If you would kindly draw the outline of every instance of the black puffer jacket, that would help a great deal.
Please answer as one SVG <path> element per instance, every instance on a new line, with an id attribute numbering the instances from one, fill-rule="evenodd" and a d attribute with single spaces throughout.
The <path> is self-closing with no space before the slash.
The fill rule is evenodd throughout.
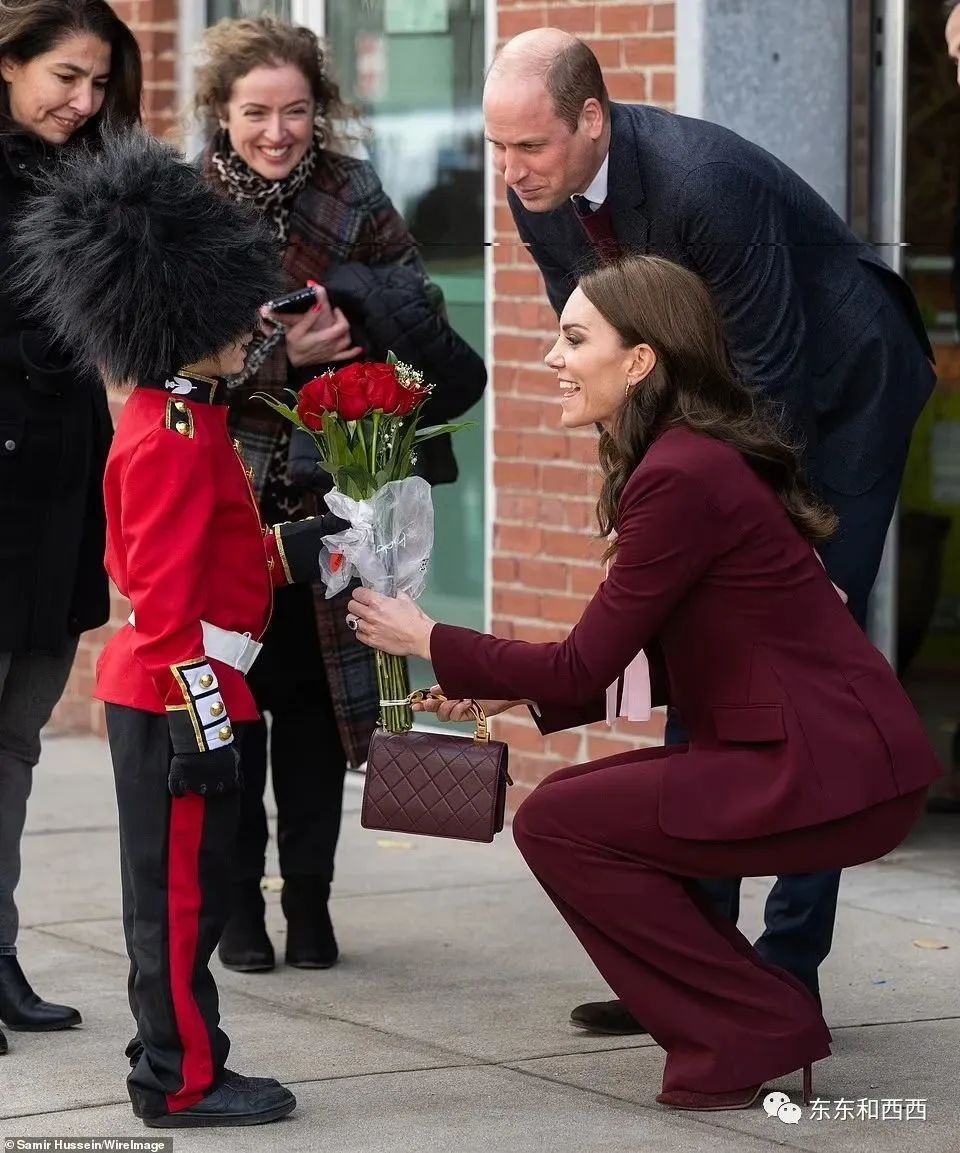
<path id="1" fill-rule="evenodd" d="M 113 431 L 104 389 L 92 375 L 77 371 L 64 351 L 53 348 L 35 320 L 29 319 L 23 295 L 12 287 L 9 242 L 16 215 L 32 192 L 34 174 L 55 159 L 36 138 L 18 134 L 0 134 L 0 652 L 61 652 L 72 637 L 106 622 L 109 614 L 108 584 L 103 562 L 105 530 L 102 493 L 103 470 Z"/>
<path id="2" fill-rule="evenodd" d="M 374 266 L 351 263 L 332 268 L 323 283 L 333 306 L 341 308 L 350 324 L 353 341 L 364 350 L 364 360 L 384 361 L 389 352 L 418 370 L 436 387 L 421 411 L 420 427 L 449 423 L 464 415 L 481 397 L 488 380 L 483 360 L 447 322 L 439 292 L 425 280 L 420 269 L 406 265 Z M 449 435 L 425 441 L 418 449 L 418 473 L 432 484 L 451 483 L 457 479 L 457 467 Z M 310 436 L 296 431 L 290 444 L 289 475 L 294 482 L 314 489 L 329 487 L 329 478 L 319 467 L 315 446 Z M 301 383 L 320 372 L 314 365 Z"/>

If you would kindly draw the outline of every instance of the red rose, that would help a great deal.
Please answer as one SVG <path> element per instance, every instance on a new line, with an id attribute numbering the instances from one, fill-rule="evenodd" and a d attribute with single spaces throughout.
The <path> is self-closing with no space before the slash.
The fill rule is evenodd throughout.
<path id="1" fill-rule="evenodd" d="M 388 414 L 393 414 L 396 410 L 401 399 L 402 388 L 399 384 L 395 368 L 390 365 L 377 363 L 365 365 L 368 393 L 372 406 Z"/>
<path id="2" fill-rule="evenodd" d="M 430 393 L 430 388 L 423 386 L 399 384 L 399 400 L 396 410 L 396 414 L 401 417 L 407 416 L 419 405 L 425 400 Z"/>
<path id="3" fill-rule="evenodd" d="M 335 394 L 335 411 L 344 421 L 356 421 L 368 415 L 371 410 L 361 365 L 357 364 L 337 372 L 333 379 Z"/>
<path id="4" fill-rule="evenodd" d="M 297 410 L 301 420 L 307 427 L 314 431 L 322 431 L 324 413 L 336 410 L 336 394 L 332 384 L 332 375 L 324 374 L 305 385 L 299 394 Z"/>
<path id="5" fill-rule="evenodd" d="M 349 421 L 360 420 L 376 411 L 393 412 L 398 405 L 400 389 L 394 369 L 389 365 L 356 363 L 336 372 L 331 380 L 336 394 L 335 410 L 342 419 Z"/>

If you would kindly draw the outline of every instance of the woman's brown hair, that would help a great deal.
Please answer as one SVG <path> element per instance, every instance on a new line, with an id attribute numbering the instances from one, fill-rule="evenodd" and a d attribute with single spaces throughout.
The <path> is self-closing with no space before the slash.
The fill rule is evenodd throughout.
<path id="1" fill-rule="evenodd" d="M 103 126 L 122 130 L 139 123 L 141 118 L 142 72 L 141 54 L 134 35 L 105 0 L 0 0 L 0 55 L 25 63 L 51 50 L 63 40 L 76 35 L 91 34 L 111 46 L 111 64 L 104 102 L 101 108 L 77 134 L 78 138 L 96 138 Z M 6 82 L 0 81 L 0 133 L 16 131 L 18 126 L 11 116 Z"/>
<path id="2" fill-rule="evenodd" d="M 274 67 L 287 64 L 297 67 L 307 79 L 316 107 L 316 119 L 326 144 L 334 137 L 333 125 L 357 117 L 356 109 L 343 99 L 338 85 L 331 74 L 327 53 L 322 42 L 310 29 L 285 22 L 271 16 L 257 18 L 223 19 L 207 30 L 203 43 L 205 59 L 198 72 L 194 105 L 197 114 L 212 134 L 232 94 L 234 84 L 257 67 Z"/>
<path id="3" fill-rule="evenodd" d="M 596 509 L 601 532 L 605 536 L 618 528 L 618 505 L 625 485 L 655 438 L 670 426 L 683 426 L 731 445 L 775 491 L 795 527 L 813 545 L 827 541 L 837 529 L 837 516 L 806 486 L 801 473 L 800 448 L 784 431 L 781 416 L 733 372 L 718 315 L 707 288 L 697 275 L 668 260 L 647 256 L 630 256 L 603 265 L 582 277 L 578 283 L 585 296 L 617 332 L 625 349 L 645 343 L 656 353 L 656 367 L 628 394 L 610 430 L 601 432 L 599 449 L 604 481 Z"/>

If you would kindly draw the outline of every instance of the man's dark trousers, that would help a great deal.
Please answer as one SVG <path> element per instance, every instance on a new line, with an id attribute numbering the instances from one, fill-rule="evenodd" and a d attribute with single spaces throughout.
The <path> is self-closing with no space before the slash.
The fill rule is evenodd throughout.
<path id="1" fill-rule="evenodd" d="M 795 974 L 819 997 L 818 968 L 831 949 L 840 878 L 840 871 L 778 877 L 765 906 L 765 930 L 755 945 L 762 958 Z M 821 484 L 819 492 L 838 515 L 842 528 L 836 537 L 818 550 L 832 581 L 847 594 L 849 608 L 860 625 L 865 628 L 869 596 L 880 565 L 886 534 L 898 498 L 906 455 L 905 444 L 903 459 L 894 465 L 867 492 L 855 496 L 839 493 Z M 740 878 L 701 880 L 700 885 L 723 915 L 736 923 L 739 914 Z M 666 744 L 686 743 L 686 734 L 678 714 L 671 709 L 667 725 Z"/>

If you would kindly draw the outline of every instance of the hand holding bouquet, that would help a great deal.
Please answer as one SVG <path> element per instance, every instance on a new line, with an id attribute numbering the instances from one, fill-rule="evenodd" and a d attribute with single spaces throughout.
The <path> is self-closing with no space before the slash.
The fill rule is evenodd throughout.
<path id="1" fill-rule="evenodd" d="M 415 599 L 423 592 L 433 540 L 433 509 L 429 483 L 413 474 L 417 447 L 424 440 L 461 429 L 463 424 L 418 428 L 421 409 L 432 390 L 419 372 L 390 356 L 385 363 L 356 363 L 313 379 L 297 394 L 291 390 L 292 406 L 267 396 L 260 397 L 277 412 L 311 435 L 319 451 L 321 466 L 332 476 L 335 488 L 324 497 L 331 512 L 350 522 L 350 529 L 324 538 L 321 568 L 328 598 L 342 591 L 356 577 L 366 587 L 393 598 L 402 592 Z M 381 702 L 381 724 L 391 732 L 406 732 L 413 724 L 405 660 L 377 651 L 376 663 Z"/>

